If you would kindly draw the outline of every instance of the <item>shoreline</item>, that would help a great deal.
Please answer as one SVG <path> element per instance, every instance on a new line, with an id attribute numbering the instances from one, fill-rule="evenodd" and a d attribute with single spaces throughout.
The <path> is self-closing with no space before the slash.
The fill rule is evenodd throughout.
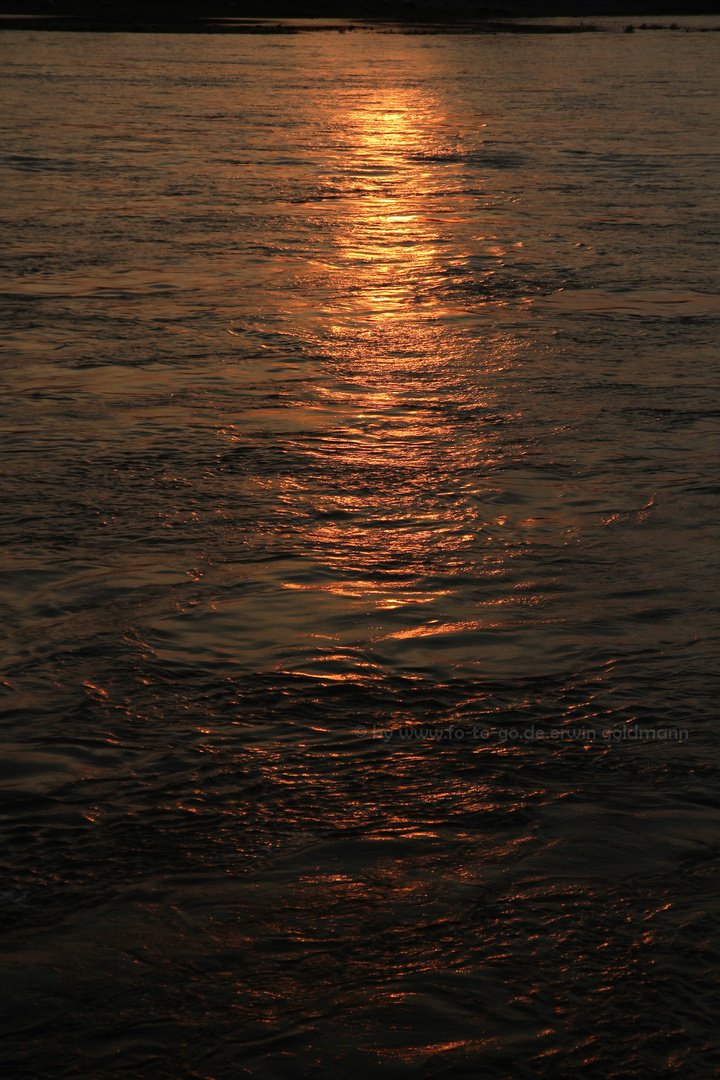
<path id="1" fill-rule="evenodd" d="M 344 33 L 355 32 L 414 34 L 560 34 L 636 30 L 665 30 L 679 32 L 710 32 L 720 29 L 720 0 L 692 0 L 685 6 L 678 0 L 346 0 L 342 4 L 335 0 L 207 0 L 201 5 L 198 0 L 121 0 L 0 0 L 0 30 L 102 33 L 166 33 L 260 35 L 281 35 L 324 32 Z"/>
<path id="2" fill-rule="evenodd" d="M 306 33 L 331 32 L 343 34 L 353 32 L 410 35 L 495 35 L 499 34 L 524 35 L 560 35 L 594 33 L 627 33 L 661 31 L 677 33 L 707 33 L 720 32 L 720 16 L 716 25 L 690 26 L 679 23 L 675 19 L 688 19 L 687 15 L 654 17 L 641 15 L 595 16 L 599 19 L 613 18 L 617 23 L 601 25 L 591 19 L 564 23 L 542 21 L 542 17 L 515 16 L 499 18 L 436 20 L 414 20 L 390 18 L 338 19 L 324 17 L 303 19 L 289 18 L 248 19 L 215 17 L 170 19 L 166 18 L 110 17 L 63 15 L 0 14 L 0 31 L 23 31 L 51 33 L 127 33 L 223 35 L 293 35 Z"/>

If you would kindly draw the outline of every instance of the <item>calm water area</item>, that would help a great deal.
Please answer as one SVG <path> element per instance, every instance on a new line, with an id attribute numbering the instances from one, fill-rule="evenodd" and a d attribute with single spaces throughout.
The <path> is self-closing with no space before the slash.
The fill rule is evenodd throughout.
<path id="1" fill-rule="evenodd" d="M 718 1073 L 720 741 L 717 714 L 719 635 L 720 35 L 659 31 L 551 36 L 413 36 L 333 32 L 284 36 L 0 33 L 2 397 L 2 721 L 0 728 L 2 1070 L 14 1080 L 408 1078 L 707 1080 Z"/>

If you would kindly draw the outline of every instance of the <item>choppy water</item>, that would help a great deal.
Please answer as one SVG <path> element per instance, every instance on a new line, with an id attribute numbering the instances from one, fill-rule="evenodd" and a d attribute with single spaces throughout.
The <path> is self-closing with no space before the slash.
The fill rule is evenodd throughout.
<path id="1" fill-rule="evenodd" d="M 313 35 L 287 39 L 2 34 L 3 368 L 4 709 L 2 731 L 6 1035 L 2 1061 L 13 1077 L 370 1077 L 708 1077 L 716 1072 L 718 925 L 718 329 L 719 36 L 659 33 L 538 39 Z"/>

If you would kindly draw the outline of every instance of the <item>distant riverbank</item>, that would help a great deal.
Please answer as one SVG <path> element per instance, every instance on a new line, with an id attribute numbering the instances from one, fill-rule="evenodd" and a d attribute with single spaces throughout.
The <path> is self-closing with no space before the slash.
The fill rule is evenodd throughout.
<path id="1" fill-rule="evenodd" d="M 409 33 L 532 34 L 567 34 L 611 29 L 705 31 L 720 29 L 720 0 L 699 0 L 690 6 L 680 5 L 679 0 L 647 0 L 619 3 L 608 0 L 501 0 L 496 4 L 475 4 L 470 0 L 449 0 L 441 5 L 435 0 L 350 0 L 340 5 L 336 0 L 278 0 L 274 3 L 262 3 L 258 0 L 221 0 L 201 6 L 188 0 L 172 3 L 154 0 L 148 3 L 131 0 L 124 4 L 101 0 L 0 0 L 0 29 L 87 32 L 143 32 L 237 34 L 293 34 L 317 31 L 352 32 L 356 30 Z M 688 16 L 702 16 L 708 23 L 687 26 Z"/>
<path id="2" fill-rule="evenodd" d="M 604 16 L 589 19 L 508 17 L 458 18 L 441 21 L 392 18 L 341 19 L 319 18 L 261 18 L 186 17 L 160 18 L 128 14 L 124 16 L 92 15 L 0 14 L 0 30 L 87 33 L 147 33 L 249 35 L 291 35 L 322 32 L 349 33 L 355 32 L 418 35 L 441 34 L 492 35 L 500 34 L 523 35 L 561 35 L 606 32 L 627 33 L 660 31 L 705 33 L 720 31 L 720 15 L 713 24 L 709 16 L 700 23 L 697 18 L 627 16 L 611 18 Z"/>

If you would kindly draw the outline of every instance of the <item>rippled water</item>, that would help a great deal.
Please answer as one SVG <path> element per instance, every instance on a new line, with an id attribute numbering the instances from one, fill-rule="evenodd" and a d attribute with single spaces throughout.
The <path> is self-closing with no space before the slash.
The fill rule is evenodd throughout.
<path id="1" fill-rule="evenodd" d="M 4 710 L 2 732 L 6 1041 L 1 1060 L 14 1077 L 355 1077 L 699 1077 L 715 1075 L 718 941 L 718 471 L 718 36 L 662 33 L 555 38 L 321 35 L 282 38 L 2 34 L 3 367 Z"/>

